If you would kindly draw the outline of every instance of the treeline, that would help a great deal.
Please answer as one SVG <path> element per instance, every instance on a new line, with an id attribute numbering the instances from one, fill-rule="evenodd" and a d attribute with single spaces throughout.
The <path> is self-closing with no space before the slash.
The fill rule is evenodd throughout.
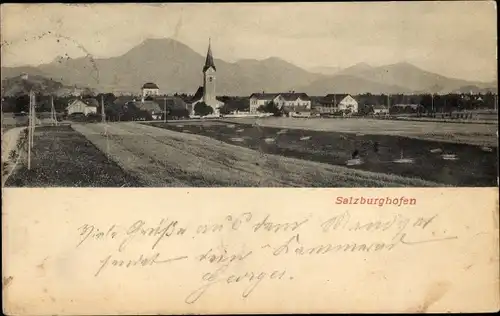
<path id="1" fill-rule="evenodd" d="M 444 112 L 479 109 L 496 109 L 496 95 L 492 93 L 486 93 L 484 94 L 461 94 L 433 95 L 429 94 L 409 95 L 400 94 L 384 95 L 365 94 L 354 96 L 360 106 L 389 105 L 406 104 L 421 105 L 423 110 L 426 112 Z"/>

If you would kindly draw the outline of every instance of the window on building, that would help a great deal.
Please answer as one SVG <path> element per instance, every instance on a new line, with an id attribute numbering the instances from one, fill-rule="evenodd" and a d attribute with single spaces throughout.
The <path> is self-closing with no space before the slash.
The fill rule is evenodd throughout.
<path id="1" fill-rule="evenodd" d="M 212 79 L 214 78 L 210 77 L 209 78 L 209 82 L 212 82 Z"/>

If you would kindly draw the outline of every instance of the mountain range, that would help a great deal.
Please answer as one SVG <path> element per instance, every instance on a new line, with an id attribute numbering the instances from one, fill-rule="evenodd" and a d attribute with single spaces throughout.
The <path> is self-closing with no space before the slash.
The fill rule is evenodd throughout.
<path id="1" fill-rule="evenodd" d="M 330 93 L 348 93 L 353 94 L 368 93 L 440 93 L 482 91 L 497 91 L 497 82 L 486 83 L 450 78 L 423 70 L 409 63 L 400 63 L 377 67 L 362 63 L 343 69 L 331 67 L 319 67 L 307 70 L 276 57 L 263 60 L 246 59 L 231 63 L 215 58 L 217 70 L 217 94 L 222 95 L 237 95 L 244 96 L 252 93 L 265 91 L 269 92 L 298 91 L 305 92 L 311 95 L 324 95 Z M 46 77 L 68 86 L 88 87 L 97 91 L 120 93 L 138 93 L 145 82 L 155 82 L 160 88 L 161 93 L 184 93 L 193 94 L 202 83 L 202 68 L 206 58 L 181 42 L 171 39 L 148 39 L 121 56 L 97 59 L 90 56 L 74 59 L 62 56 L 56 56 L 52 62 L 35 67 L 30 66 L 16 67 L 1 67 L 2 82 L 5 78 L 18 76 L 23 73 Z"/>

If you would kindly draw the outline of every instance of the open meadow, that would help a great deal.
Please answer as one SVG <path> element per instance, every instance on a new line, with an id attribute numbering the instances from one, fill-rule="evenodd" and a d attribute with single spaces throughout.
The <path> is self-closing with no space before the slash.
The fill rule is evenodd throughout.
<path id="1" fill-rule="evenodd" d="M 475 124 L 432 122 L 424 122 L 412 121 L 384 120 L 361 118 L 336 119 L 322 118 L 293 118 L 295 119 L 270 117 L 268 118 L 248 118 L 226 119 L 223 121 L 241 124 L 254 124 L 266 127 L 320 131 L 351 133 L 359 133 L 375 135 L 395 135 L 426 140 L 484 146 L 497 146 L 497 138 L 498 124 Z"/>
<path id="2" fill-rule="evenodd" d="M 346 162 L 352 158 L 352 154 L 357 151 L 363 163 L 359 165 L 348 166 L 350 170 L 355 169 L 430 181 L 445 185 L 460 186 L 495 186 L 497 179 L 497 151 L 495 146 L 490 153 L 479 146 L 457 143 L 432 141 L 419 139 L 414 127 L 407 128 L 406 132 L 413 132 L 415 137 L 411 138 L 398 136 L 405 133 L 397 133 L 389 131 L 389 135 L 384 135 L 381 130 L 373 134 L 308 130 L 295 128 L 291 129 L 264 127 L 265 124 L 238 124 L 223 122 L 188 123 L 178 124 L 173 123 L 151 123 L 151 125 L 176 131 L 206 136 L 239 146 L 252 149 L 263 154 L 270 154 L 339 166 L 347 169 Z M 394 161 L 403 158 L 412 159 L 412 163 L 398 163 Z M 455 159 L 450 160 L 443 159 L 443 155 L 455 155 Z M 287 122 L 309 122 L 294 119 Z M 288 121 L 282 121 L 282 126 L 291 126 L 284 124 Z M 371 133 L 370 127 L 363 130 Z"/>
<path id="3" fill-rule="evenodd" d="M 135 178 L 125 172 L 109 159 L 82 135 L 75 131 L 68 125 L 52 126 L 36 127 L 34 137 L 34 145 L 32 149 L 31 164 L 31 171 L 27 167 L 27 141 L 23 142 L 23 150 L 20 150 L 20 161 L 14 171 L 6 181 L 5 186 L 10 187 L 107 187 L 136 186 L 138 183 Z"/>
<path id="4" fill-rule="evenodd" d="M 16 165 L 5 186 L 147 187 L 169 187 L 182 186 L 205 187 L 415 187 L 438 186 L 496 186 L 497 177 L 497 146 L 491 142 L 493 130 L 490 125 L 475 125 L 473 130 L 464 124 L 441 124 L 440 128 L 429 122 L 396 122 L 358 119 L 348 120 L 267 118 L 269 119 L 244 119 L 199 121 L 139 123 L 135 122 L 74 124 L 70 125 L 37 127 L 32 155 L 32 171 L 27 170 L 26 147 L 16 159 Z M 353 157 L 354 152 L 362 159 L 360 164 L 346 165 Z M 409 159 L 406 163 L 397 163 L 400 158 Z M 443 159 L 444 155 L 454 155 L 453 159 Z M 491 146 L 489 151 L 484 150 L 485 145 Z"/>

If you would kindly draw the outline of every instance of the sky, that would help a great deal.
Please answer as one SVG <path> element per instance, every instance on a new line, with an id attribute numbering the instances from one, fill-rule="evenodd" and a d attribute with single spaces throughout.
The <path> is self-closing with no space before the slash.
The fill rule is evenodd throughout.
<path id="1" fill-rule="evenodd" d="M 491 81 L 497 78 L 496 5 L 493 1 L 443 1 L 435 2 L 269 3 L 121 4 L 1 4 L 2 66 L 37 65 L 50 62 L 58 56 L 78 57 L 90 54 L 96 58 L 104 58 L 122 55 L 148 38 L 173 38 L 182 42 L 201 54 L 205 54 L 210 36 L 214 57 L 230 62 L 242 59 L 262 59 L 278 57 L 307 69 L 320 66 L 345 68 L 361 62 L 376 66 L 401 62 L 409 62 L 423 69 L 447 76 L 470 80 Z"/>

